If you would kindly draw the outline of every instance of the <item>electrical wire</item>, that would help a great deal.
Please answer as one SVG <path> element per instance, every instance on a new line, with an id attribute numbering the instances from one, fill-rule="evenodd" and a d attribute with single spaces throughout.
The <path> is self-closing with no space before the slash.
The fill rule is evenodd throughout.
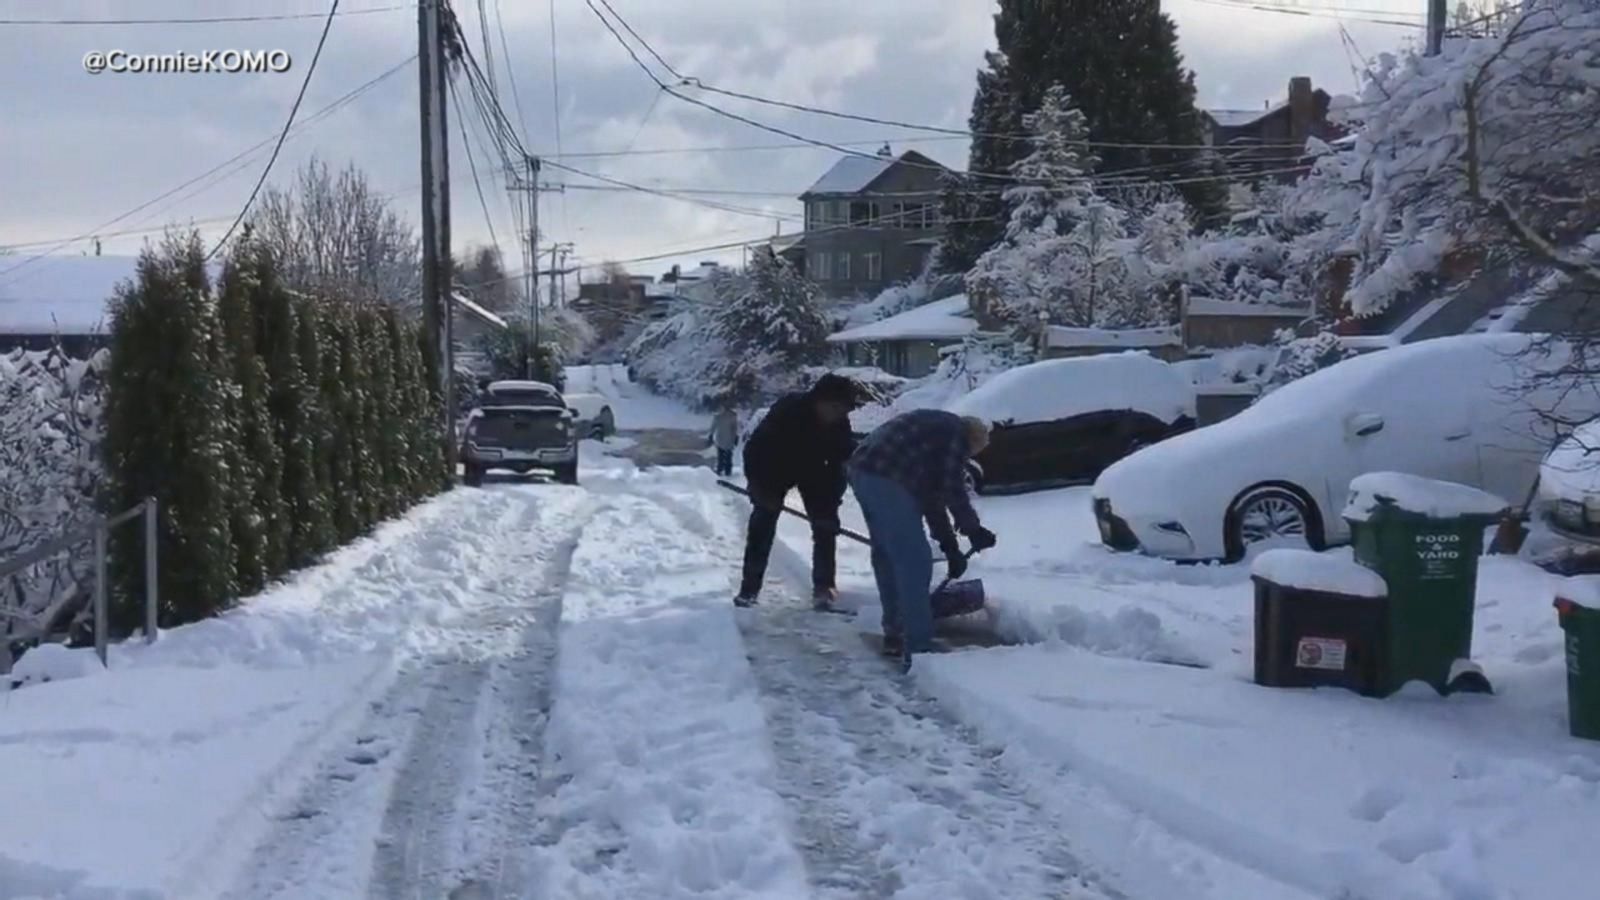
<path id="1" fill-rule="evenodd" d="M 1278 6 L 1244 0 L 1191 0 L 1200 3 L 1219 7 L 1299 16 L 1309 18 L 1317 18 L 1421 29 L 1426 28 L 1426 24 L 1418 21 L 1383 18 L 1367 15 L 1348 15 L 1326 8 L 1313 9 Z"/>
<path id="2" fill-rule="evenodd" d="M 140 213 L 201 182 L 205 181 L 223 170 L 247 160 L 260 150 L 272 144 L 275 138 L 268 137 L 216 166 L 121 214 L 102 223 L 93 230 L 63 240 L 51 247 L 0 271 L 0 279 L 25 268 L 68 245 L 95 237 L 98 233 Z M 418 58 L 413 54 L 387 70 L 331 102 L 296 125 L 294 131 L 301 134 L 313 125 L 328 118 L 380 84 L 406 68 Z M 216 179 L 181 198 L 177 202 L 196 195 L 222 179 Z M 225 178 L 242 168 L 241 164 L 221 177 Z"/>
<path id="3" fill-rule="evenodd" d="M 200 17 L 73 19 L 0 19 L 0 26 L 126 26 L 149 25 L 223 24 L 270 22 L 324 18 L 325 13 L 305 13 L 259 14 Z M 416 9 L 416 4 L 396 4 L 378 7 L 349 9 L 337 14 L 345 16 L 373 14 Z"/>
<path id="4" fill-rule="evenodd" d="M 209 260 L 218 252 L 245 217 L 265 182 L 287 138 L 319 60 L 339 6 L 340 0 L 332 0 L 322 31 L 306 73 L 277 142 L 258 180 L 234 222 L 204 259 Z"/>
<path id="5" fill-rule="evenodd" d="M 458 94 L 452 81 L 449 85 L 451 98 L 456 110 L 456 116 L 474 187 L 481 206 L 489 233 L 491 243 L 495 249 L 496 256 L 500 257 L 500 243 L 496 234 L 493 221 L 481 183 L 471 145 L 472 141 L 469 135 L 465 113 Z"/>
<path id="6" fill-rule="evenodd" d="M 500 5 L 500 0 L 495 0 L 495 18 L 502 48 L 502 59 L 510 86 L 520 134 L 527 140 L 526 118 L 513 68 Z"/>
<path id="7" fill-rule="evenodd" d="M 560 94 L 560 72 L 559 67 L 556 12 L 555 0 L 549 0 L 548 5 L 551 80 L 552 96 L 552 113 L 556 151 L 557 157 L 563 154 L 562 121 L 562 112 Z M 565 192 L 562 196 L 562 224 L 565 229 L 570 227 Z"/>

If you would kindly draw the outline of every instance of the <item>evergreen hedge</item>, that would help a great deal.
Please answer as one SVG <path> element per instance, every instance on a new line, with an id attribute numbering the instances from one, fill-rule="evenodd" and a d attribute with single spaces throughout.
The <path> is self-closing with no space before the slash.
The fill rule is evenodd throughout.
<path id="1" fill-rule="evenodd" d="M 103 512 L 116 513 L 154 495 L 160 503 L 160 626 L 169 627 L 207 617 L 359 536 L 447 486 L 436 387 L 430 382 L 420 325 L 384 308 L 343 298 L 295 296 L 283 286 L 272 254 L 246 235 L 211 285 L 199 237 L 173 238 L 141 255 L 136 281 L 123 286 L 114 300 L 106 381 Z M 111 536 L 117 630 L 126 631 L 139 624 L 144 601 L 142 530 L 122 527 Z"/>

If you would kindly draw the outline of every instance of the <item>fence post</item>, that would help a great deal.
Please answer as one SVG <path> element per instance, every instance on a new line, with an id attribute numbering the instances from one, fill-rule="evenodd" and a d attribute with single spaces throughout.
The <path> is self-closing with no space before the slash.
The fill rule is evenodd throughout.
<path id="1" fill-rule="evenodd" d="M 107 529 L 103 520 L 96 524 L 94 535 L 94 549 L 96 572 L 96 580 L 94 600 L 94 638 L 95 650 L 103 665 L 108 667 L 107 656 L 108 630 L 107 575 Z"/>
<path id="2" fill-rule="evenodd" d="M 158 503 L 154 497 L 148 497 L 144 502 L 145 597 L 145 636 L 147 643 L 156 641 L 159 603 L 158 598 Z"/>

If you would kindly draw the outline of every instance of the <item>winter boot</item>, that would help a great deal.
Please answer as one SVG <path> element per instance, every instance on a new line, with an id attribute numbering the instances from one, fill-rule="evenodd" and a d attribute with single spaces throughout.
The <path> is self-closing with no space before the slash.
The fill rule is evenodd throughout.
<path id="1" fill-rule="evenodd" d="M 891 634 L 883 635 L 883 655 L 896 658 L 904 656 L 904 645 L 902 636 Z"/>
<path id="2" fill-rule="evenodd" d="M 739 594 L 733 601 L 735 606 L 741 608 L 750 608 L 756 606 L 758 602 L 756 595 Z"/>
<path id="3" fill-rule="evenodd" d="M 813 591 L 813 609 L 817 611 L 826 612 L 834 611 L 834 604 L 838 593 L 834 589 L 818 587 Z"/>

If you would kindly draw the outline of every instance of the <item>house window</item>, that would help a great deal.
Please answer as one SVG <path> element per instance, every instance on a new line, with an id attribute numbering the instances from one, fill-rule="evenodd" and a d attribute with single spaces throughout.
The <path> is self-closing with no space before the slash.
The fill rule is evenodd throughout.
<path id="1" fill-rule="evenodd" d="M 813 280 L 820 281 L 832 279 L 832 258 L 829 252 L 813 252 L 809 258 L 811 270 L 809 274 Z"/>
<path id="2" fill-rule="evenodd" d="M 849 201 L 843 200 L 830 201 L 831 212 L 829 224 L 843 224 L 848 223 Z"/>
<path id="3" fill-rule="evenodd" d="M 866 270 L 865 277 L 868 281 L 877 282 L 882 280 L 882 265 L 881 254 L 876 252 L 873 252 L 864 254 L 865 267 Z"/>
<path id="4" fill-rule="evenodd" d="M 849 204 L 849 224 L 855 227 L 872 226 L 878 224 L 880 216 L 879 204 L 874 201 L 854 201 Z"/>
<path id="5" fill-rule="evenodd" d="M 828 208 L 830 204 L 824 201 L 813 201 L 807 205 L 806 230 L 812 230 L 827 224 L 828 216 Z"/>
<path id="6" fill-rule="evenodd" d="M 838 253 L 837 266 L 837 276 L 839 280 L 847 281 L 851 279 L 851 254 L 847 251 Z"/>

